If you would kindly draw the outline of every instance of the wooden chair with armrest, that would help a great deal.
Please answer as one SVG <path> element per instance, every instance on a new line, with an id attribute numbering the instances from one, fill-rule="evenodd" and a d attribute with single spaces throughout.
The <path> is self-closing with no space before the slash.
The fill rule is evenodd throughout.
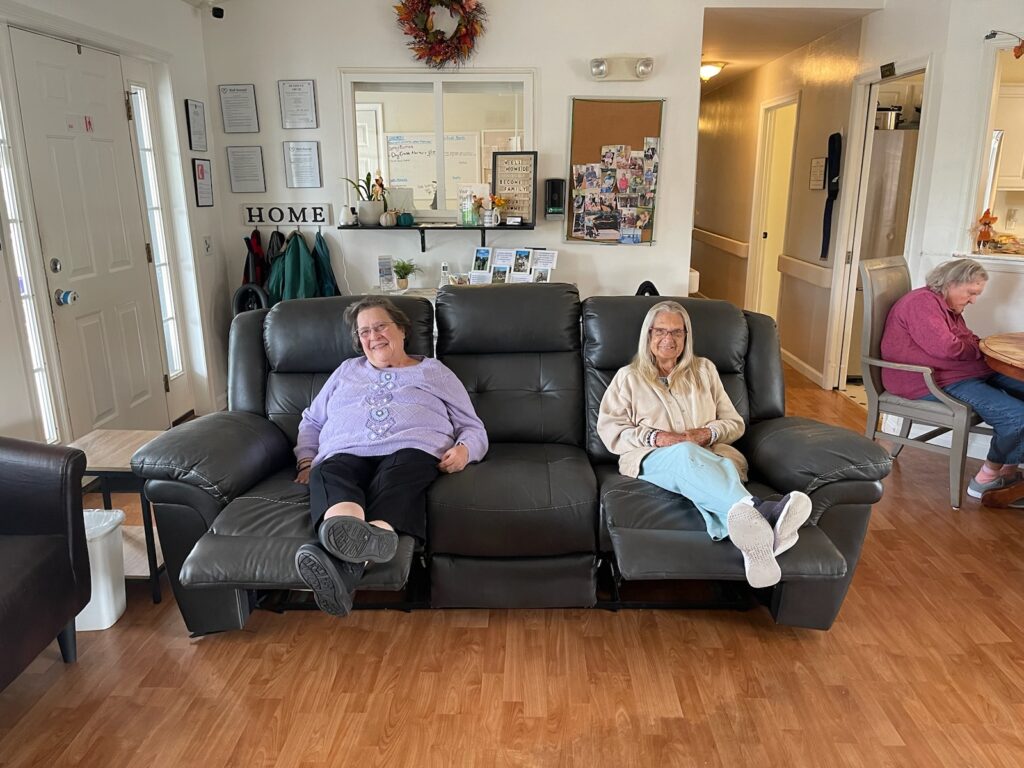
<path id="1" fill-rule="evenodd" d="M 964 467 L 970 433 L 992 435 L 991 428 L 979 426 L 981 420 L 969 405 L 944 392 L 935 382 L 932 367 L 890 362 L 881 359 L 880 346 L 882 335 L 889 312 L 896 301 L 911 290 L 909 268 L 901 256 L 860 262 L 860 271 L 864 302 L 864 317 L 862 343 L 862 362 L 868 405 L 866 436 L 871 439 L 882 437 L 897 444 L 892 454 L 894 460 L 905 444 L 947 455 L 949 460 L 950 505 L 956 510 L 961 507 Z M 881 372 L 884 368 L 921 373 L 930 392 L 937 400 L 916 400 L 903 398 L 886 391 L 883 385 Z M 902 419 L 899 434 L 885 432 L 879 425 L 880 416 L 896 416 Z M 910 432 L 915 422 L 934 428 L 920 435 L 910 438 Z M 947 433 L 951 434 L 951 445 L 947 447 L 929 441 Z"/>

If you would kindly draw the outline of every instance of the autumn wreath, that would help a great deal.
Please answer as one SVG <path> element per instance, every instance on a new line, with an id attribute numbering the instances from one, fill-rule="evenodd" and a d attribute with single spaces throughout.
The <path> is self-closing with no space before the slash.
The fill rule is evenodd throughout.
<path id="1" fill-rule="evenodd" d="M 473 51 L 476 39 L 484 30 L 486 11 L 477 0 L 405 0 L 401 4 L 394 6 L 399 24 L 405 34 L 412 38 L 407 44 L 419 60 L 434 68 L 441 68 L 450 63 L 460 64 L 467 60 Z M 435 29 L 433 16 L 437 6 L 458 18 L 457 27 L 449 37 L 441 29 Z"/>

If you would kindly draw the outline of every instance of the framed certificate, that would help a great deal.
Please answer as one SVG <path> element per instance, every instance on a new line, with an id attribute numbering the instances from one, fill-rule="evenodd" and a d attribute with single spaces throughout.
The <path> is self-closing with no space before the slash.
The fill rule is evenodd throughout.
<path id="1" fill-rule="evenodd" d="M 213 207 L 214 203 L 212 177 L 211 169 L 212 165 L 210 159 L 192 159 L 193 170 L 194 186 L 197 207 Z"/>
<path id="2" fill-rule="evenodd" d="M 266 192 L 266 187 L 262 151 L 261 146 L 228 146 L 227 151 L 228 169 L 231 191 L 235 193 L 251 193 Z"/>
<path id="3" fill-rule="evenodd" d="M 318 127 L 314 80 L 282 80 L 278 81 L 282 128 L 287 129 L 309 129 Z"/>
<path id="4" fill-rule="evenodd" d="M 221 105 L 224 133 L 259 133 L 258 115 L 255 94 L 255 86 L 251 84 L 229 84 L 218 86 Z"/>
<path id="5" fill-rule="evenodd" d="M 284 146 L 284 156 L 286 176 L 286 187 L 291 188 L 318 188 L 322 186 L 321 180 L 319 146 L 319 141 L 285 141 Z"/>
<path id="6" fill-rule="evenodd" d="M 205 106 L 203 102 L 196 100 L 186 99 L 185 102 L 189 147 L 193 151 L 207 151 L 208 147 L 205 114 Z"/>

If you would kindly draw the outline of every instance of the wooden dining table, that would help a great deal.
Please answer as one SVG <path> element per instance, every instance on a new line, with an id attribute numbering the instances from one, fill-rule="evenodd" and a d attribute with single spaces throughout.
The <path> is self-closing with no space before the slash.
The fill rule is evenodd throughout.
<path id="1" fill-rule="evenodd" d="M 993 370 L 1018 380 L 1024 381 L 1024 332 L 991 335 L 980 341 L 980 349 L 988 364 Z"/>

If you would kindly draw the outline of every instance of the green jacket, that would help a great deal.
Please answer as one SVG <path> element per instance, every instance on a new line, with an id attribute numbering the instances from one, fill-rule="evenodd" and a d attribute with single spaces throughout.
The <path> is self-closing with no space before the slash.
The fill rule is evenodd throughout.
<path id="1" fill-rule="evenodd" d="M 266 287 L 271 306 L 283 300 L 314 297 L 318 295 L 318 290 L 315 264 L 304 238 L 299 231 L 295 231 L 289 237 L 284 250 L 272 263 Z"/>

